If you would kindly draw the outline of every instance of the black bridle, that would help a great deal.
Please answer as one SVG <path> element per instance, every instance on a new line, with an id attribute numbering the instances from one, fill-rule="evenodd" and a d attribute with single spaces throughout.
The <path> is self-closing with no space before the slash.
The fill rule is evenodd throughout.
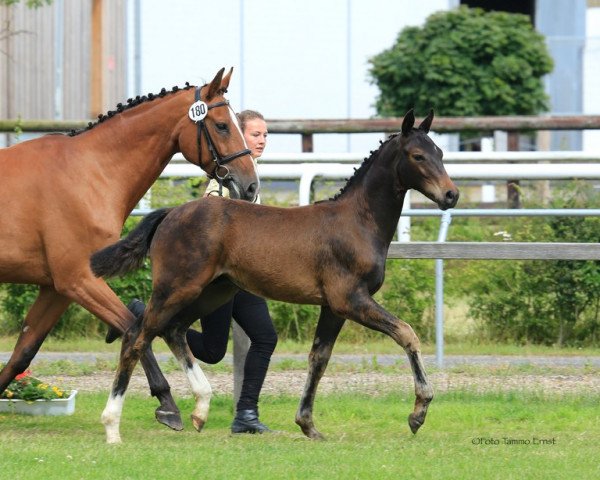
<path id="1" fill-rule="evenodd" d="M 215 163 L 216 164 L 212 174 L 207 173 L 207 177 L 216 179 L 219 185 L 219 195 L 222 196 L 223 182 L 230 177 L 230 171 L 225 165 L 237 158 L 251 153 L 251 149 L 245 149 L 226 156 L 221 156 L 213 142 L 209 132 L 204 121 L 206 117 L 196 121 L 197 129 L 197 138 L 199 161 L 200 166 L 202 153 L 201 146 L 202 134 L 203 132 L 207 142 L 209 151 L 212 156 Z M 206 107 L 209 111 L 214 108 L 225 106 L 230 108 L 228 99 L 211 104 L 207 104 Z M 201 100 L 201 91 L 202 87 L 196 87 L 195 92 L 195 102 Z"/>

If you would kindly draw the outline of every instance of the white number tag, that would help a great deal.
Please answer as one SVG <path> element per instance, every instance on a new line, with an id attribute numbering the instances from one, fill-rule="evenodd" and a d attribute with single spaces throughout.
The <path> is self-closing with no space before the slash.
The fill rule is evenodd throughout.
<path id="1" fill-rule="evenodd" d="M 199 100 L 192 104 L 190 108 L 188 113 L 191 120 L 195 122 L 201 121 L 207 116 L 208 112 L 208 108 L 205 102 Z"/>

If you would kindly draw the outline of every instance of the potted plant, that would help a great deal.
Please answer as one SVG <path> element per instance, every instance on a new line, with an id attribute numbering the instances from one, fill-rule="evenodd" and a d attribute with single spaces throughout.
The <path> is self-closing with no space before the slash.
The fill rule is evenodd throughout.
<path id="1" fill-rule="evenodd" d="M 32 376 L 30 371 L 28 370 L 16 376 L 0 396 L 0 412 L 7 412 L 20 413 L 32 415 L 69 415 L 74 414 L 76 390 L 70 392 L 66 392 L 59 387 L 50 385 Z"/>

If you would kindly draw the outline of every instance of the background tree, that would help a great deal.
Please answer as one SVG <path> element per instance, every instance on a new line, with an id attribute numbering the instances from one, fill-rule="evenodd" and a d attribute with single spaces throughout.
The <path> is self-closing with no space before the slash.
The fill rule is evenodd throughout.
<path id="1" fill-rule="evenodd" d="M 534 114 L 548 110 L 548 99 L 542 84 L 542 76 L 552 71 L 553 64 L 542 35 L 534 30 L 527 16 L 502 12 L 486 12 L 480 9 L 461 8 L 436 13 L 428 17 L 423 27 L 408 27 L 402 30 L 393 46 L 370 59 L 370 76 L 381 92 L 375 103 L 378 114 L 384 116 L 401 116 L 411 108 L 424 112 L 433 107 L 438 115 L 455 116 L 505 115 Z"/>
<path id="2" fill-rule="evenodd" d="M 27 33 L 24 31 L 15 31 L 11 30 L 9 20 L 4 25 L 0 25 L 0 41 L 1 41 L 8 37 L 21 33 Z M 26 4 L 28 8 L 38 8 L 52 3 L 52 0 L 25 0 L 25 4 Z M 10 6 L 15 4 L 20 3 L 21 0 L 0 0 L 0 7 L 5 6 Z M 1 49 L 0 52 L 4 53 Z"/>

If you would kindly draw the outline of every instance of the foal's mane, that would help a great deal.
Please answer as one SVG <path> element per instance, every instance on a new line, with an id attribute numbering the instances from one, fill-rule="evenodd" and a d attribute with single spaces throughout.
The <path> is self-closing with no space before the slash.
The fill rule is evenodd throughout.
<path id="1" fill-rule="evenodd" d="M 89 122 L 87 126 L 81 129 L 76 130 L 72 130 L 67 134 L 70 136 L 76 136 L 93 128 L 99 124 L 126 110 L 133 108 L 143 103 L 154 100 L 158 98 L 162 98 L 167 95 L 175 93 L 181 90 L 187 90 L 195 87 L 186 82 L 184 87 L 174 86 L 169 92 L 164 88 L 161 89 L 160 93 L 156 94 L 150 93 L 147 95 L 139 96 L 139 95 L 134 98 L 129 98 L 125 104 L 121 103 L 117 103 L 116 110 L 111 111 L 109 110 L 106 115 L 99 114 L 97 122 Z"/>
<path id="2" fill-rule="evenodd" d="M 380 144 L 376 151 L 370 151 L 370 157 L 365 157 L 359 168 L 355 168 L 353 176 L 348 179 L 346 179 L 346 183 L 335 196 L 328 200 L 335 201 L 338 199 L 360 178 L 361 178 L 373 163 L 378 156 L 382 148 L 394 138 L 399 134 L 395 133 L 389 136 L 385 141 L 379 141 Z"/>

